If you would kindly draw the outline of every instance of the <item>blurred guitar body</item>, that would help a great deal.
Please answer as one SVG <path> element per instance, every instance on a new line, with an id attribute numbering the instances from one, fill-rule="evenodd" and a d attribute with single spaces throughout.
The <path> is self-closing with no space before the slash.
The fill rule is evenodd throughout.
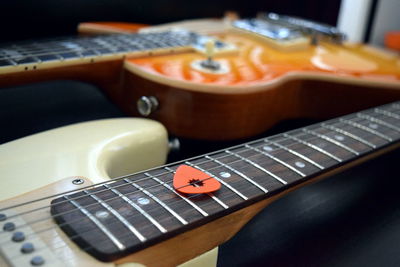
<path id="1" fill-rule="evenodd" d="M 139 38 L 143 38 L 141 47 L 129 50 L 129 40 L 122 47 L 122 38 L 112 35 L 98 38 L 86 46 L 79 40 L 69 39 L 53 43 L 52 54 L 60 59 L 50 61 L 31 59 L 27 60 L 26 51 L 33 51 L 41 56 L 46 54 L 44 44 L 21 47 L 0 47 L 3 55 L 0 61 L 0 87 L 53 79 L 76 79 L 96 84 L 117 104 L 126 112 L 134 116 L 144 115 L 163 123 L 170 133 L 181 137 L 211 140 L 230 140 L 253 136 L 263 132 L 281 120 L 303 117 L 318 119 L 324 119 L 400 99 L 400 60 L 398 55 L 365 45 L 334 41 L 316 36 L 300 35 L 288 41 L 268 38 L 253 29 L 245 30 L 247 24 L 252 25 L 253 20 L 240 20 L 240 24 L 224 19 L 203 19 L 174 23 L 152 27 L 123 23 L 82 23 L 79 27 L 80 33 L 130 33 L 140 31 Z M 160 40 L 179 41 L 180 37 L 174 36 L 158 39 L 151 46 L 146 47 L 147 36 L 176 27 L 188 29 L 202 36 L 213 36 L 222 46 L 211 59 L 221 65 L 220 72 L 199 67 L 208 56 L 202 37 L 196 39 L 195 45 L 160 45 Z M 86 41 L 97 37 L 86 37 Z M 138 100 L 141 108 L 138 112 Z"/>

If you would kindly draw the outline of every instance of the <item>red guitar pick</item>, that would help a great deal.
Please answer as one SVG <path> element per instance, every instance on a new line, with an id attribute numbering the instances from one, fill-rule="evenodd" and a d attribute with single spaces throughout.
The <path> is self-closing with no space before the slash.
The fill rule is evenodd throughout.
<path id="1" fill-rule="evenodd" d="M 181 165 L 177 169 L 173 179 L 173 185 L 176 190 L 182 193 L 191 194 L 208 193 L 216 191 L 222 186 L 216 179 L 205 173 L 199 170 L 189 166 L 185 165 Z"/>

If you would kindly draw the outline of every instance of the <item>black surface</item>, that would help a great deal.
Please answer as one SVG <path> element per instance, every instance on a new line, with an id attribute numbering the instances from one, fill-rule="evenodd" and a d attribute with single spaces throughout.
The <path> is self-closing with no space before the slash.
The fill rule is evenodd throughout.
<path id="1" fill-rule="evenodd" d="M 233 266 L 363 266 L 400 266 L 400 182 L 398 170 L 398 161 L 400 157 L 400 149 L 394 152 L 366 163 L 342 173 L 295 191 L 273 203 L 260 213 L 237 234 L 232 240 L 220 246 L 218 267 Z"/>
<path id="2" fill-rule="evenodd" d="M 98 119 L 118 117 L 126 116 L 122 112 L 105 98 L 102 94 L 99 89 L 89 84 L 75 81 L 53 81 L 49 82 L 0 89 L 0 123 L 1 127 L 0 136 L 0 144 L 35 133 L 67 125 L 74 123 Z"/>
<path id="3" fill-rule="evenodd" d="M 400 266 L 400 181 L 397 168 L 400 151 L 393 153 L 331 178 L 298 190 L 272 204 L 255 218 L 230 241 L 220 247 L 218 266 Z M 258 11 L 268 11 L 299 16 L 335 25 L 341 0 L 322 1 L 316 0 L 294 1 L 290 0 L 272 1 L 186 1 L 84 0 L 46 0 L 34 1 L 18 0 L 14 1 L 8 0 L 1 3 L 2 16 L 0 16 L 2 31 L 0 42 L 45 37 L 75 34 L 77 24 L 82 21 L 126 21 L 155 24 L 190 18 L 209 17 L 219 17 L 227 10 L 237 10 L 244 16 L 252 16 Z M 0 143 L 45 130 L 77 122 L 95 119 L 124 116 L 125 115 L 109 102 L 95 87 L 78 82 L 66 81 L 59 81 L 0 90 Z M 230 144 L 198 142 L 190 140 L 182 140 L 183 149 L 180 154 L 172 155 L 171 160 L 209 151 Z M 302 125 L 291 124 L 296 127 Z M 285 130 L 287 126 L 279 129 Z"/>
<path id="4" fill-rule="evenodd" d="M 248 1 L 236 0 L 221 0 L 217 1 L 211 0 L 196 1 L 178 0 L 169 1 L 163 0 L 153 0 L 149 1 L 137 0 L 39 0 L 35 1 L 21 0 L 2 0 L 1 5 L 1 13 L 0 20 L 2 32 L 0 36 L 0 42 L 25 39 L 34 39 L 40 37 L 44 37 L 75 34 L 78 23 L 88 21 L 121 21 L 152 24 L 157 24 L 187 19 L 210 17 L 221 17 L 227 9 L 239 12 L 241 16 L 255 16 L 257 12 L 266 11 L 299 16 L 335 25 L 341 0 L 322 1 L 318 0 L 309 0 L 295 1 L 291 0 L 269 1 L 252 0 Z"/>

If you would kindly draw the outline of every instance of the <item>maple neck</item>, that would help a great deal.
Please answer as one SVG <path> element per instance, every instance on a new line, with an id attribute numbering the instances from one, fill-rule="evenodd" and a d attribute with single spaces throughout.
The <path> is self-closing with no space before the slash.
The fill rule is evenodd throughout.
<path id="1" fill-rule="evenodd" d="M 157 242 L 225 215 L 307 181 L 345 164 L 389 146 L 398 144 L 400 137 L 400 102 L 371 109 L 244 144 L 128 176 L 53 200 L 51 212 L 62 229 L 82 247 L 97 258 L 103 260 L 111 260 L 148 246 Z M 200 170 L 221 183 L 221 188 L 214 193 L 186 195 L 175 191 L 172 182 L 175 171 L 183 164 Z"/>

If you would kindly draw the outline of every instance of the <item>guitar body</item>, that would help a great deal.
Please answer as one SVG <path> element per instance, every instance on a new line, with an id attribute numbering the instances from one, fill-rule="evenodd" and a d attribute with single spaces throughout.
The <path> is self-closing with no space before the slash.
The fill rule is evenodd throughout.
<path id="1" fill-rule="evenodd" d="M 1 163 L 0 167 L 1 179 L 0 194 L 2 200 L 40 188 L 69 176 L 79 176 L 90 177 L 93 183 L 102 182 L 120 176 L 161 165 L 165 163 L 168 149 L 168 143 L 166 130 L 161 124 L 147 119 L 131 118 L 123 118 L 119 119 L 109 119 L 80 123 L 51 130 L 6 143 L 0 146 Z"/>
<path id="2" fill-rule="evenodd" d="M 131 118 L 124 118 L 120 119 L 107 119 L 75 124 L 47 131 L 10 142 L 0 146 L 0 153 L 2 160 L 0 167 L 0 202 L 4 205 L 10 205 L 52 194 L 57 194 L 106 181 L 110 179 L 158 166 L 165 163 L 168 150 L 168 143 L 166 130 L 161 124 L 147 119 Z M 93 259 L 84 253 L 65 237 L 61 231 L 55 230 L 50 234 L 58 236 L 59 240 L 55 247 L 60 246 L 60 242 L 68 246 L 63 247 L 67 266 L 115 266 L 111 263 L 102 263 Z M 216 264 L 217 248 L 182 265 L 191 267 L 200 266 L 212 266 Z M 54 249 L 54 239 L 44 236 L 42 240 Z M 0 257 L 0 266 L 10 266 L 3 257 Z M 37 227 L 53 227 L 53 222 L 47 222 Z M 83 183 L 74 184 L 74 179 L 82 179 Z M 42 202 L 36 206 L 47 205 L 50 202 Z M 134 267 L 139 265 L 130 265 L 125 263 L 124 267 L 130 266 Z M 28 215 L 27 220 L 33 220 Z M 52 262 L 57 265 L 61 262 Z"/>
<path id="3" fill-rule="evenodd" d="M 267 205 L 294 190 L 398 148 L 400 144 L 400 102 L 397 102 L 307 127 L 298 130 L 251 142 L 198 157 L 110 180 L 109 178 L 161 164 L 166 159 L 166 130 L 157 122 L 140 119 L 125 119 L 94 121 L 56 129 L 8 143 L 0 147 L 0 153 L 5 159 L 0 166 L 1 179 L 0 226 L 4 229 L 0 234 L 0 266 L 26 266 L 34 256 L 43 256 L 49 266 L 138 266 L 130 263 L 139 263 L 148 266 L 176 266 L 207 252 L 206 256 L 195 259 L 200 266 L 210 266 L 216 262 L 216 252 L 214 248 L 232 237 L 254 216 Z M 223 183 L 221 188 L 214 193 L 195 195 L 179 194 L 172 187 L 172 176 L 182 164 L 196 169 Z M 138 229 L 159 224 L 151 230 L 158 234 L 158 238 L 139 240 L 133 240 L 142 247 L 134 251 L 130 250 L 113 258 L 101 258 L 89 248 L 119 239 L 128 244 L 125 238 L 133 235 L 132 229 L 124 227 L 131 224 Z M 26 235 L 26 241 L 34 243 L 36 250 L 30 253 L 20 253 L 21 243 L 13 239 L 15 234 L 20 231 Z M 80 226 L 72 234 L 64 225 L 83 224 L 82 235 L 98 242 L 82 246 L 79 238 Z M 72 209 L 56 213 L 59 205 L 72 205 Z M 7 230 L 6 223 L 15 223 L 15 229 Z M 62 216 L 69 216 L 71 222 L 58 220 Z M 235 157 L 231 162 L 221 163 L 228 157 Z M 315 138 L 304 137 L 310 133 L 314 133 Z M 78 204 L 84 200 L 92 200 L 85 204 Z M 159 226 L 169 228 L 160 232 Z M 281 141 L 292 141 L 284 146 Z M 143 188 L 137 184 L 148 183 Z M 149 221 L 139 221 L 146 216 Z M 185 222 L 181 215 L 192 222 Z M 62 175 L 73 176 L 62 179 Z M 160 216 L 159 222 L 154 220 Z"/>
<path id="4" fill-rule="evenodd" d="M 30 64 L 0 69 L 0 87 L 54 79 L 76 79 L 92 83 L 102 88 L 107 95 L 126 112 L 138 117 L 137 102 L 141 96 L 153 96 L 158 99 L 159 107 L 148 116 L 162 122 L 171 133 L 182 137 L 213 140 L 229 140 L 248 137 L 261 133 L 281 120 L 302 117 L 324 119 L 400 99 L 400 60 L 398 55 L 359 44 L 347 44 L 339 45 L 322 41 L 316 46 L 309 45 L 299 50 L 290 51 L 280 50 L 254 35 L 227 28 L 222 20 L 197 20 L 187 22 L 168 24 L 162 29 L 180 26 L 196 31 L 210 34 L 225 42 L 236 46 L 238 52 L 216 55 L 215 60 L 228 68 L 228 72 L 220 74 L 209 73 L 193 69 L 192 64 L 197 60 L 204 60 L 205 56 L 196 52 L 173 50 L 160 53 L 150 51 L 133 57 L 122 55 L 104 55 L 89 59 L 80 58 L 45 64 Z M 85 23 L 78 28 L 84 33 L 128 33 L 141 29 L 143 32 L 159 28 L 115 23 Z"/>
<path id="5" fill-rule="evenodd" d="M 138 115 L 132 101 L 144 95 L 156 96 L 161 104 L 151 117 L 164 123 L 170 131 L 180 136 L 202 139 L 235 139 L 255 135 L 263 132 L 281 120 L 304 117 L 318 119 L 324 119 L 352 112 L 378 104 L 383 104 L 400 98 L 400 58 L 395 54 L 385 53 L 374 48 L 359 44 L 350 44 L 338 45 L 322 42 L 317 47 L 311 46 L 299 51 L 280 51 L 264 41 L 247 34 L 226 29 L 216 33 L 215 27 L 204 27 L 189 25 L 186 27 L 192 30 L 202 28 L 210 29 L 219 40 L 236 45 L 239 49 L 238 54 L 217 56 L 215 60 L 228 66 L 230 70 L 227 74 L 215 74 L 197 71 L 190 65 L 197 60 L 204 60 L 204 56 L 194 53 L 137 58 L 125 60 L 125 87 L 122 106 L 132 114 Z"/>

